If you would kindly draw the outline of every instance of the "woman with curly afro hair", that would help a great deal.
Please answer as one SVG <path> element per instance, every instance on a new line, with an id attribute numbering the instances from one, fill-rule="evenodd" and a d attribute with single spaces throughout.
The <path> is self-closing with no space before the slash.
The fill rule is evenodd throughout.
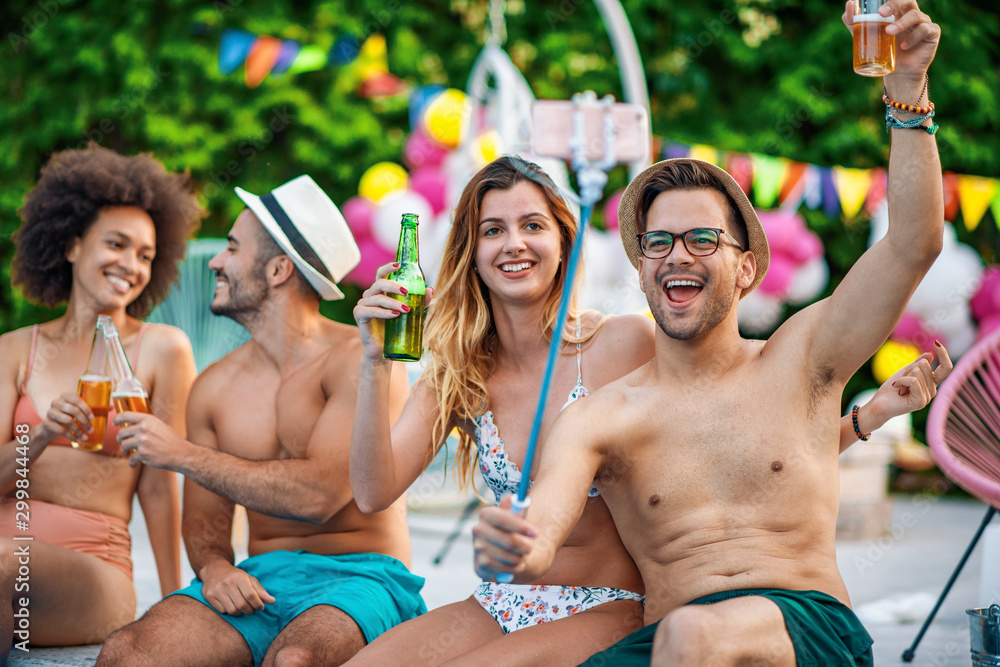
<path id="1" fill-rule="evenodd" d="M 128 528 L 134 494 L 138 495 L 147 524 L 163 595 L 180 587 L 180 518 L 178 488 L 174 473 L 136 465 L 121 457 L 111 411 L 102 448 L 95 453 L 68 446 L 92 431 L 92 411 L 74 392 L 79 376 L 85 372 L 98 315 L 109 315 L 117 326 L 134 372 L 149 391 L 152 412 L 183 434 L 187 396 L 196 372 L 190 344 L 183 331 L 164 325 L 147 325 L 140 321 L 168 294 L 188 239 L 196 229 L 202 216 L 189 175 L 169 173 L 149 153 L 129 157 L 92 145 L 84 149 L 54 153 L 20 211 L 23 223 L 14 238 L 17 245 L 11 275 L 26 297 L 51 307 L 66 303 L 66 312 L 60 318 L 0 335 L 0 443 L 0 562 L 0 658 L 7 656 L 14 633 L 12 596 L 27 597 L 31 608 L 30 643 L 37 645 L 67 645 L 100 642 L 112 631 L 134 619 L 136 608 Z M 23 468 L 29 468 L 30 512 L 28 532 L 16 532 L 16 492 Z M 15 547 L 30 543 L 30 589 L 15 590 L 18 568 Z M 12 542 L 15 534 L 33 536 L 33 542 Z M 18 438 L 28 435 L 27 454 Z"/>

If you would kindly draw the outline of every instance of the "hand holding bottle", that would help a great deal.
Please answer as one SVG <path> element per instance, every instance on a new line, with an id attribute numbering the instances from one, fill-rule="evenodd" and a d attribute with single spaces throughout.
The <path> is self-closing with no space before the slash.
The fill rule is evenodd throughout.
<path id="1" fill-rule="evenodd" d="M 383 327 L 375 324 L 374 320 L 385 320 L 399 318 L 405 311 L 402 307 L 407 305 L 400 302 L 408 290 L 400 283 L 387 277 L 400 267 L 398 263 L 393 262 L 380 266 L 377 271 L 375 282 L 363 293 L 354 310 L 354 316 L 362 338 L 366 358 L 377 361 L 383 360 L 384 339 L 383 334 Z M 434 289 L 427 286 L 423 300 L 424 310 L 429 306 Z M 400 299 L 394 298 L 392 294 L 399 295 Z"/>

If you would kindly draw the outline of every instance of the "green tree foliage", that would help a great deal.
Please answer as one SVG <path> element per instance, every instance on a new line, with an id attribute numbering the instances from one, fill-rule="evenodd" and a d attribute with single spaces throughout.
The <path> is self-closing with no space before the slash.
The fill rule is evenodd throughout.
<path id="1" fill-rule="evenodd" d="M 0 12 L 4 29 L 0 79 L 0 255 L 0 330 L 12 329 L 51 315 L 10 289 L 9 270 L 18 209 L 50 153 L 92 140 L 125 153 L 151 151 L 171 169 L 191 169 L 210 213 L 199 234 L 222 237 L 242 206 L 230 190 L 234 184 L 259 193 L 301 173 L 309 173 L 340 203 L 355 193 L 363 169 L 380 160 L 399 161 L 408 126 L 405 97 L 366 101 L 356 95 L 348 67 L 269 78 L 256 90 L 243 85 L 242 70 L 225 77 L 218 71 L 218 37 L 224 28 L 236 28 L 329 48 L 338 35 L 386 34 L 391 72 L 415 85 L 441 83 L 462 89 L 487 31 L 487 0 L 275 0 L 266 3 L 237 0 L 37 0 L 6 2 Z M 730 151 L 768 153 L 817 164 L 871 167 L 885 165 L 889 153 L 877 83 L 851 73 L 851 35 L 839 20 L 840 8 L 827 0 L 711 0 L 699 4 L 669 0 L 624 0 L 647 71 L 654 134 L 686 143 L 703 143 Z M 943 26 L 943 41 L 929 84 L 941 127 L 938 138 L 945 170 L 1000 177 L 1000 18 L 987 0 L 924 0 L 922 8 Z M 587 88 L 621 97 L 620 80 L 611 44 L 594 4 L 580 0 L 539 3 L 507 0 L 507 49 L 539 97 L 563 98 Z M 808 223 L 823 236 L 832 270 L 831 290 L 866 247 L 866 220 L 838 221 L 807 210 Z M 959 239 L 976 247 L 988 262 L 997 262 L 998 233 L 989 216 L 973 234 L 958 225 Z M 348 322 L 356 290 L 329 312 Z M 626 172 L 615 171 L 608 191 L 626 184 Z M 849 389 L 874 383 L 864 372 Z M 203 36 L 190 31 L 198 22 L 208 27 Z"/>

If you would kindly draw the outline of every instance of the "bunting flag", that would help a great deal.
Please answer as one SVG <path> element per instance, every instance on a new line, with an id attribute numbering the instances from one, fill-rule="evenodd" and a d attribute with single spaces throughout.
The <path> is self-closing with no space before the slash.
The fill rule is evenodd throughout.
<path id="1" fill-rule="evenodd" d="M 246 58 L 245 65 L 245 83 L 248 88 L 256 88 L 272 70 L 277 61 L 282 48 L 282 41 L 272 37 L 260 36 L 254 42 Z"/>
<path id="2" fill-rule="evenodd" d="M 725 168 L 734 178 L 744 192 L 749 195 L 751 193 L 753 178 L 753 168 L 752 159 L 748 156 L 733 153 L 729 155 Z"/>
<path id="3" fill-rule="evenodd" d="M 705 145 L 688 145 L 662 137 L 654 137 L 653 142 L 661 158 L 692 157 L 725 167 L 747 194 L 752 196 L 756 207 L 766 209 L 779 205 L 784 209 L 794 210 L 803 204 L 814 210 L 820 208 L 830 217 L 842 216 L 850 223 L 864 211 L 870 217 L 887 198 L 888 176 L 886 168 L 860 169 L 839 166 L 827 167 L 790 161 L 786 158 L 766 155 L 733 153 Z M 960 213 L 969 232 L 976 229 L 987 211 L 991 211 L 996 223 L 1000 229 L 1000 179 L 947 172 L 942 175 L 946 219 L 953 222 Z"/>
<path id="4" fill-rule="evenodd" d="M 835 218 L 839 216 L 841 211 L 841 206 L 833 177 L 833 172 L 831 168 L 821 167 L 819 169 L 822 193 L 822 207 L 825 214 L 830 218 Z"/>
<path id="5" fill-rule="evenodd" d="M 790 163 L 786 172 L 784 183 L 782 184 L 778 199 L 783 207 L 788 207 L 797 209 L 804 197 L 805 193 L 807 165 L 803 163 L 795 162 Z"/>
<path id="6" fill-rule="evenodd" d="M 962 217 L 967 230 L 974 230 L 978 225 L 986 211 L 994 200 L 998 190 L 997 180 L 974 176 L 958 176 L 958 192 Z"/>
<path id="7" fill-rule="evenodd" d="M 991 209 L 994 217 L 994 220 L 999 230 L 1000 228 L 1000 188 L 997 188 L 997 193 L 991 205 Z"/>
<path id="8" fill-rule="evenodd" d="M 280 40 L 274 37 L 258 35 L 242 30 L 226 29 L 220 37 L 218 66 L 221 74 L 230 75 L 243 64 L 245 85 L 249 88 L 257 88 L 269 74 L 293 74 L 320 70 L 332 65 L 343 67 L 351 87 L 364 97 L 376 97 L 402 94 L 408 89 L 407 84 L 389 73 L 386 41 L 384 35 L 372 35 L 361 45 L 353 35 L 342 35 L 335 40 L 333 47 L 327 50 L 311 45 L 304 46 L 292 39 Z"/>
<path id="9" fill-rule="evenodd" d="M 720 155 L 719 151 L 711 147 L 703 145 L 691 145 L 689 155 L 687 156 L 693 159 L 697 159 L 717 165 L 719 164 Z"/>
<path id="10" fill-rule="evenodd" d="M 863 206 L 871 185 L 871 170 L 847 168 L 836 166 L 833 169 L 833 179 L 839 196 L 842 209 L 845 216 L 850 219 L 855 218 Z"/>
<path id="11" fill-rule="evenodd" d="M 280 75 L 288 72 L 291 66 L 298 56 L 301 50 L 301 46 L 295 39 L 286 39 L 282 41 L 281 48 L 276 61 L 271 70 L 271 74 Z"/>
<path id="12" fill-rule="evenodd" d="M 324 69 L 327 65 L 329 56 L 327 52 L 316 46 L 303 46 L 300 50 L 296 58 L 290 65 L 287 71 L 291 74 L 309 72 Z"/>
<path id="13" fill-rule="evenodd" d="M 865 204 L 866 211 L 869 216 L 873 216 L 887 197 L 888 191 L 888 173 L 886 169 L 881 167 L 872 170 L 871 173 L 870 187 Z"/>
<path id="14" fill-rule="evenodd" d="M 223 33 L 220 40 L 219 61 L 218 65 L 220 72 L 224 75 L 230 74 L 242 65 L 250 51 L 256 38 L 254 34 L 245 31 L 229 29 Z"/>
<path id="15" fill-rule="evenodd" d="M 944 215 L 949 222 L 953 222 L 959 211 L 958 180 L 957 175 L 951 172 L 944 172 L 943 179 Z"/>
<path id="16" fill-rule="evenodd" d="M 760 155 L 752 155 L 754 177 L 753 182 L 753 188 L 754 196 L 758 206 L 762 208 L 771 208 L 778 196 L 789 162 L 784 158 Z"/>

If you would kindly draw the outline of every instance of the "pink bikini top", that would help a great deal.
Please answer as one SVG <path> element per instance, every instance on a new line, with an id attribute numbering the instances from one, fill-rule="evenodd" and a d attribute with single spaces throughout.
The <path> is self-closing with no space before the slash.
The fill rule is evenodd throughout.
<path id="1" fill-rule="evenodd" d="M 32 400 L 25 390 L 33 365 L 39 330 L 37 323 L 33 329 L 32 339 L 26 373 L 19 390 L 19 397 L 15 408 L 14 419 L 14 424 L 27 424 L 30 429 L 39 424 L 43 421 Z M 112 423 L 117 413 L 110 405 L 107 420 L 107 425 L 105 433 L 104 446 L 93 453 L 121 457 L 121 451 L 116 439 L 119 428 Z M 136 337 L 133 359 L 138 361 L 141 339 L 142 335 L 148 324 L 143 324 Z M 71 446 L 71 442 L 62 436 L 50 442 L 50 446 Z"/>

